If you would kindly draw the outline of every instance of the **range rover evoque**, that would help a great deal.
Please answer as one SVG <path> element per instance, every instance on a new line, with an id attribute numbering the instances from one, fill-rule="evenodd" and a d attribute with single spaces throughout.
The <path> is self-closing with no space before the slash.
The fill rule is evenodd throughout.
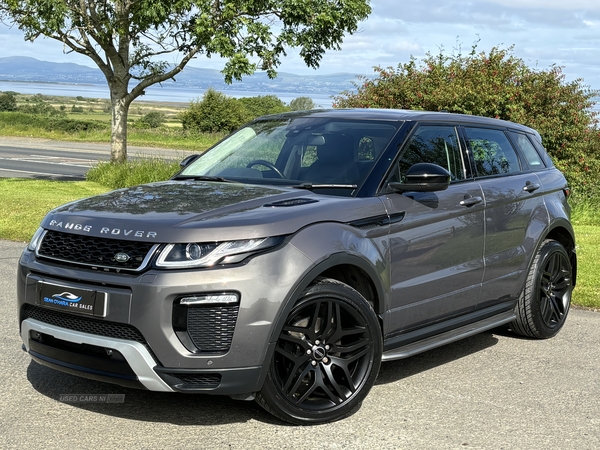
<path id="1" fill-rule="evenodd" d="M 157 391 L 218 394 L 257 402 L 280 419 L 297 424 L 323 423 L 344 418 L 357 409 L 375 382 L 381 362 L 403 358 L 498 326 L 508 326 L 518 334 L 534 338 L 552 338 L 565 323 L 576 276 L 575 236 L 569 219 L 568 184 L 542 146 L 540 135 L 530 128 L 501 120 L 453 114 L 396 110 L 317 110 L 263 117 L 253 121 L 202 154 L 186 158 L 179 173 L 168 181 L 118 190 L 61 206 L 49 212 L 20 258 L 18 274 L 18 314 L 23 347 L 35 361 L 58 370 L 98 380 Z"/>

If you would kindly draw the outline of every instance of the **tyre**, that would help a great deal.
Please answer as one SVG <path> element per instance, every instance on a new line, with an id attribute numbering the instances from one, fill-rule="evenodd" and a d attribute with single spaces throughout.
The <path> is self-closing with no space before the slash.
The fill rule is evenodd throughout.
<path id="1" fill-rule="evenodd" d="M 545 240 L 539 250 L 529 270 L 525 285 L 517 304 L 516 311 L 516 319 L 510 324 L 514 332 L 524 336 L 543 339 L 555 336 L 564 325 L 570 306 L 572 290 L 572 268 L 568 254 L 563 246 L 559 242 L 552 240 Z"/>
<path id="2" fill-rule="evenodd" d="M 380 367 L 382 350 L 382 339 L 378 320 L 373 310 L 362 295 L 346 284 L 330 279 L 320 279 L 305 291 L 286 319 L 278 339 L 263 389 L 256 397 L 259 404 L 269 412 L 285 421 L 296 424 L 315 424 L 331 422 L 344 418 L 357 410 L 374 383 Z"/>

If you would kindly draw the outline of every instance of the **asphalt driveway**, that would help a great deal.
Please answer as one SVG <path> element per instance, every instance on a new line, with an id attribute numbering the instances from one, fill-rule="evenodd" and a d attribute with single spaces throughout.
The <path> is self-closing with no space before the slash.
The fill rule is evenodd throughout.
<path id="1" fill-rule="evenodd" d="M 358 412 L 344 421 L 313 427 L 295 427 L 282 424 L 253 403 L 202 395 L 166 394 L 132 390 L 82 379 L 54 371 L 32 362 L 21 349 L 15 306 L 17 261 L 24 244 L 0 240 L 0 377 L 0 448 L 85 448 L 322 449 L 600 449 L 600 313 L 573 309 L 563 330 L 553 339 L 541 341 L 518 338 L 503 330 L 485 333 L 408 359 L 383 364 L 377 383 Z M 99 403 L 103 395 L 118 394 L 123 403 Z M 71 403 L 64 393 L 76 396 Z"/>

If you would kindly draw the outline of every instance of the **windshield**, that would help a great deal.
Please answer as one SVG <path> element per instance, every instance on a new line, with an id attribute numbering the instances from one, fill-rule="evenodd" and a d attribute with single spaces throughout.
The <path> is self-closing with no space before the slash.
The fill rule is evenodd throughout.
<path id="1" fill-rule="evenodd" d="M 368 120 L 345 120 L 322 117 L 300 117 L 296 116 L 256 121 L 239 130 L 206 152 L 182 171 L 176 178 L 212 177 L 248 183 L 265 184 L 300 185 L 304 188 L 332 186 L 350 188 L 360 186 L 378 157 L 386 147 L 400 124 Z"/>

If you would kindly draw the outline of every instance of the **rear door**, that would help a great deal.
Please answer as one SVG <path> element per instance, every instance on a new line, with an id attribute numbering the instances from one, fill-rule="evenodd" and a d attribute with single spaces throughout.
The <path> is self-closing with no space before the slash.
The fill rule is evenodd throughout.
<path id="1" fill-rule="evenodd" d="M 415 163 L 424 162 L 435 163 L 447 169 L 452 175 L 451 185 L 445 191 L 425 193 L 413 192 L 400 193 L 388 192 L 381 197 L 392 220 L 390 227 L 388 255 L 390 267 L 391 291 L 390 309 L 385 322 L 384 331 L 388 336 L 413 329 L 473 310 L 477 304 L 480 285 L 483 276 L 484 210 L 483 194 L 479 185 L 472 179 L 465 149 L 461 147 L 456 127 L 450 124 L 419 125 L 401 150 L 387 181 L 402 181 L 407 169 Z"/>
<path id="2" fill-rule="evenodd" d="M 547 223 L 547 213 L 543 203 L 543 189 L 541 181 L 529 167 L 528 161 L 523 161 L 511 143 L 505 130 L 479 127 L 464 127 L 464 132 L 472 157 L 476 179 L 482 190 L 485 200 L 485 249 L 484 258 L 485 270 L 482 287 L 481 299 L 477 308 L 481 308 L 516 299 L 522 288 L 529 260 L 535 249 L 536 240 Z"/>

